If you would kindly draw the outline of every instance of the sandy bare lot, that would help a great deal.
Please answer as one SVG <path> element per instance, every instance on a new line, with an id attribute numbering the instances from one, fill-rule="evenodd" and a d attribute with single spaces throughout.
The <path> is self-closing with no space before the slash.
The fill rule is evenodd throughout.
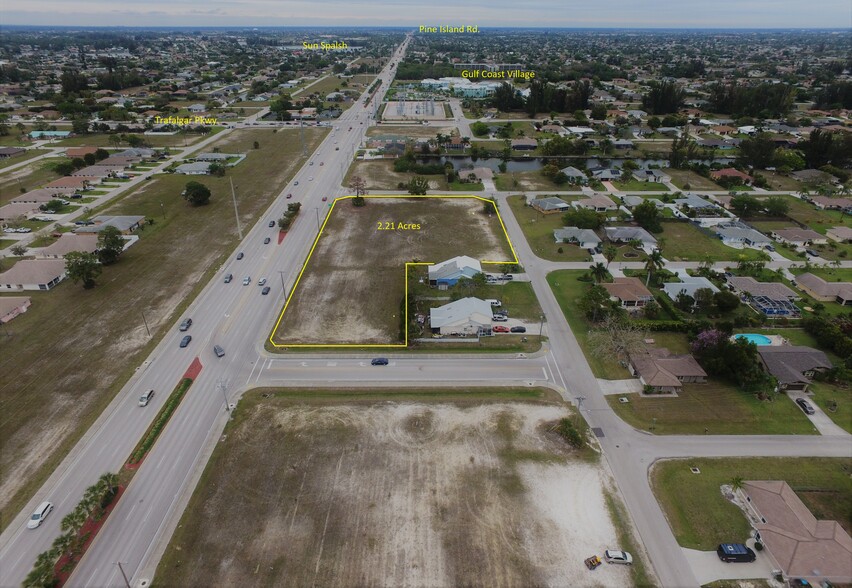
<path id="1" fill-rule="evenodd" d="M 400 344 L 401 305 L 404 295 L 406 261 L 438 262 L 460 255 L 468 255 L 480 260 L 509 261 L 513 259 L 506 237 L 496 216 L 482 214 L 482 200 L 472 198 L 368 198 L 366 207 L 355 208 L 347 198 L 338 201 L 287 307 L 273 340 L 279 344 Z M 378 230 L 379 222 L 384 227 L 401 223 L 419 225 L 419 229 Z"/>
<path id="2" fill-rule="evenodd" d="M 600 466 L 577 459 L 544 424 L 568 415 L 562 406 L 519 403 L 474 405 L 466 408 L 446 404 L 290 405 L 271 399 L 251 403 L 218 447 L 156 574 L 155 584 L 174 586 L 630 586 L 631 581 L 626 568 L 605 564 L 592 573 L 583 566 L 584 557 L 617 546 L 601 490 L 607 483 Z"/>

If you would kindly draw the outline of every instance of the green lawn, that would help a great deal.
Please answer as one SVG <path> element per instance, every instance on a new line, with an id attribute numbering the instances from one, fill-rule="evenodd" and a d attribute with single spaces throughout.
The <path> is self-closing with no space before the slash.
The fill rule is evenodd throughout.
<path id="1" fill-rule="evenodd" d="M 773 401 L 758 401 L 754 395 L 740 391 L 736 387 L 721 381 L 712 379 L 703 384 L 685 384 L 677 398 L 662 396 L 642 397 L 638 394 L 623 395 L 630 400 L 626 405 L 617 401 L 621 395 L 607 395 L 607 400 L 613 410 L 630 425 L 641 430 L 652 430 L 656 434 L 704 434 L 706 428 L 709 434 L 735 435 L 774 434 L 816 434 L 813 425 L 795 404 L 783 394 Z M 656 332 L 653 337 L 659 340 Z"/>
<path id="2" fill-rule="evenodd" d="M 585 291 L 591 284 L 578 281 L 577 278 L 586 272 L 575 270 L 558 270 L 547 275 L 547 280 L 561 308 L 563 313 L 580 345 L 593 372 L 596 377 L 610 379 L 622 379 L 631 377 L 629 371 L 612 358 L 603 358 L 591 353 L 588 344 L 588 337 L 590 324 L 578 309 L 578 302 Z"/>
<path id="3" fill-rule="evenodd" d="M 452 191 L 469 192 L 473 192 L 482 191 L 485 189 L 482 182 L 467 183 L 463 182 L 452 182 L 448 184 L 448 189 Z"/>
<path id="4" fill-rule="evenodd" d="M 793 268 L 789 270 L 795 275 L 799 275 L 803 273 L 811 273 L 823 279 L 828 282 L 847 282 L 852 281 L 852 268 L 818 267 L 813 267 L 809 268 Z"/>
<path id="5" fill-rule="evenodd" d="M 4 249 L 13 245 L 18 241 L 11 239 L 0 239 L 0 249 Z"/>
<path id="6" fill-rule="evenodd" d="M 820 210 L 811 204 L 789 195 L 783 195 L 779 197 L 787 202 L 790 206 L 787 216 L 807 226 L 820 234 L 825 234 L 828 228 L 844 224 L 844 219 L 841 211 L 834 211 Z M 847 215 L 845 218 L 845 224 L 849 224 L 850 220 Z"/>
<path id="7" fill-rule="evenodd" d="M 802 189 L 802 184 L 794 178 L 782 175 L 776 172 L 761 170 L 756 173 L 758 173 L 767 179 L 769 186 L 772 191 L 792 191 L 797 192 Z"/>
<path id="8" fill-rule="evenodd" d="M 748 537 L 751 529 L 742 511 L 724 498 L 720 492 L 721 485 L 730 483 L 734 477 L 741 477 L 745 480 L 785 480 L 818 519 L 836 520 L 849 532 L 852 509 L 852 481 L 849 476 L 849 460 L 832 458 L 725 458 L 672 460 L 656 463 L 651 473 L 652 487 L 679 544 L 684 547 L 703 550 L 713 550 L 720 542 L 744 542 Z M 690 472 L 691 467 L 699 467 L 700 475 Z"/>
<path id="9" fill-rule="evenodd" d="M 134 134 L 140 137 L 147 144 L 153 147 L 178 147 L 186 145 L 190 145 L 204 138 L 209 138 L 211 134 L 215 134 L 223 130 L 225 127 L 213 126 L 208 134 L 204 135 L 192 133 L 177 133 L 173 135 L 144 135 L 141 133 L 127 133 L 128 136 Z M 115 147 L 109 140 L 111 135 L 107 134 L 89 134 L 81 136 L 74 137 L 55 142 L 51 146 L 85 146 L 89 145 L 101 147 Z M 126 143 L 121 143 L 118 148 L 125 149 L 130 146 Z"/>
<path id="10" fill-rule="evenodd" d="M 564 226 L 561 213 L 545 215 L 526 205 L 524 196 L 508 196 L 507 201 L 531 248 L 538 257 L 553 261 L 591 261 L 591 257 L 588 252 L 576 245 L 556 243 L 553 235 L 553 231 Z M 563 253 L 558 253 L 561 247 Z"/>
<path id="11" fill-rule="evenodd" d="M 685 185 L 689 184 L 689 190 L 702 190 L 717 191 L 723 189 L 709 179 L 689 170 L 682 170 L 671 168 L 666 168 L 665 173 L 669 175 L 672 179 L 672 184 L 681 189 L 686 190 Z"/>
<path id="12" fill-rule="evenodd" d="M 829 417 L 836 424 L 841 427 L 849 433 L 852 433 L 852 389 L 848 383 L 842 384 L 831 384 L 820 382 L 814 382 L 809 386 L 810 391 L 814 392 L 812 399 Z"/>
<path id="13" fill-rule="evenodd" d="M 503 191 L 519 190 L 538 191 L 546 190 L 575 191 L 579 194 L 581 190 L 568 184 L 559 185 L 542 175 L 540 171 L 523 171 L 525 172 L 500 173 L 496 174 L 494 181 L 498 190 Z"/>
<path id="14" fill-rule="evenodd" d="M 719 239 L 706 234 L 689 222 L 662 222 L 663 233 L 653 235 L 659 240 L 662 236 L 664 240 L 662 251 L 665 258 L 671 261 L 704 261 L 708 259 L 715 261 L 730 261 L 735 262 L 742 258 L 750 260 L 760 259 L 760 252 L 753 249 L 734 249 L 723 244 Z"/>
<path id="15" fill-rule="evenodd" d="M 502 307 L 510 312 L 510 317 L 538 321 L 542 314 L 540 306 L 529 282 L 513 282 L 502 285 L 488 285 L 484 287 L 482 298 L 487 299 L 499 299 L 502 303 Z"/>
<path id="16" fill-rule="evenodd" d="M 667 192 L 668 188 L 664 184 L 655 182 L 646 182 L 633 179 L 631 179 L 625 182 L 621 181 L 616 181 L 612 182 L 617 190 L 628 192 L 635 191 L 644 191 Z"/>

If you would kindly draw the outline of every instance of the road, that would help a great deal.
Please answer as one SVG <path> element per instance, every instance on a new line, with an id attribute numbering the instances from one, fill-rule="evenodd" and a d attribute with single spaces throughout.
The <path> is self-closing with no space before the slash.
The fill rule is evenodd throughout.
<path id="1" fill-rule="evenodd" d="M 850 456 L 848 436 L 798 438 L 792 444 L 789 437 L 654 437 L 630 428 L 611 411 L 544 277 L 551 268 L 535 258 L 511 212 L 504 213 L 504 222 L 544 311 L 550 348 L 531 357 L 390 355 L 390 366 L 369 366 L 369 357 L 309 354 L 283 357 L 264 352 L 263 343 L 299 271 L 334 196 L 346 193 L 340 186 L 352 155 L 371 122 L 361 99 L 333 123 L 332 131 L 239 245 L 246 257 L 238 262 L 233 254 L 183 315 L 194 318 L 189 348 L 179 349 L 180 331 L 170 331 L 90 430 L 0 537 L 0 586 L 18 586 L 38 553 L 48 548 L 59 532 L 59 523 L 81 497 L 84 489 L 106 471 L 117 471 L 195 356 L 200 359 L 203 369 L 73 575 L 71 586 L 123 586 L 117 562 L 121 563 L 133 586 L 146 586 L 203 467 L 227 420 L 226 408 L 246 389 L 262 386 L 448 386 L 464 381 L 472 385 L 548 385 L 576 404 L 582 396 L 582 415 L 602 432 L 601 447 L 663 586 L 694 586 L 698 584 L 648 485 L 648 469 L 655 460 L 668 457 L 745 455 Z M 281 244 L 277 244 L 277 231 L 268 227 L 291 201 L 303 202 L 302 212 Z M 25 529 L 27 516 L 42 499 L 54 501 L 55 511 L 35 532 Z M 393 65 L 406 50 L 407 40 L 380 75 L 383 81 L 376 98 L 379 102 L 393 77 Z M 148 408 L 137 407 L 137 397 L 148 387 L 159 391 Z M 273 290 L 269 296 L 262 296 L 256 280 L 265 276 Z M 219 360 L 211 351 L 214 344 L 223 345 L 226 355 Z M 231 272 L 235 279 L 226 285 L 221 278 Z M 505 194 L 495 194 L 506 211 Z M 251 285 L 241 286 L 244 276 L 251 277 Z M 274 237 L 271 245 L 262 244 L 266 236 Z"/>

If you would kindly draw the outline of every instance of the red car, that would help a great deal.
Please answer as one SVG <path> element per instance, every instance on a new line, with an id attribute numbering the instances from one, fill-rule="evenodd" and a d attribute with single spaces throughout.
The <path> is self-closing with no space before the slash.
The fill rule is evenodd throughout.
<path id="1" fill-rule="evenodd" d="M 292 198 L 292 193 L 288 193 L 286 197 L 288 199 Z"/>
<path id="2" fill-rule="evenodd" d="M 327 201 L 327 197 L 324 196 L 322 199 L 322 201 L 325 201 L 323 202 Z"/>
<path id="3" fill-rule="evenodd" d="M 496 333 L 508 333 L 510 332 L 510 328 L 506 326 L 500 325 L 496 325 L 492 327 L 492 331 Z"/>

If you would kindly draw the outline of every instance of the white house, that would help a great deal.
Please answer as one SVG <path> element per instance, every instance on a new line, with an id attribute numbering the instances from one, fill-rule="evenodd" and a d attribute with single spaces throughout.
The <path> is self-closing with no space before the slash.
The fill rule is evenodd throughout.
<path id="1" fill-rule="evenodd" d="M 0 275 L 0 291 L 49 290 L 60 282 L 66 275 L 64 260 L 44 259 L 24 260 L 18 262 L 11 268 Z"/>
<path id="2" fill-rule="evenodd" d="M 601 244 L 601 240 L 592 229 L 580 229 L 577 227 L 564 227 L 553 231 L 556 243 L 571 243 L 576 244 L 585 249 L 594 248 Z"/>
<path id="3" fill-rule="evenodd" d="M 493 314 L 491 304 L 484 300 L 473 297 L 467 297 L 430 310 L 430 325 L 433 332 L 445 335 L 461 334 L 473 336 L 486 336 L 491 334 L 491 327 Z"/>
<path id="4" fill-rule="evenodd" d="M 675 282 L 665 283 L 662 288 L 665 292 L 672 300 L 676 300 L 677 296 L 682 293 L 693 298 L 695 297 L 695 292 L 701 289 L 708 289 L 715 293 L 720 290 L 710 281 L 706 278 L 698 276 L 691 276 L 684 273 L 680 274 L 681 282 Z"/>

